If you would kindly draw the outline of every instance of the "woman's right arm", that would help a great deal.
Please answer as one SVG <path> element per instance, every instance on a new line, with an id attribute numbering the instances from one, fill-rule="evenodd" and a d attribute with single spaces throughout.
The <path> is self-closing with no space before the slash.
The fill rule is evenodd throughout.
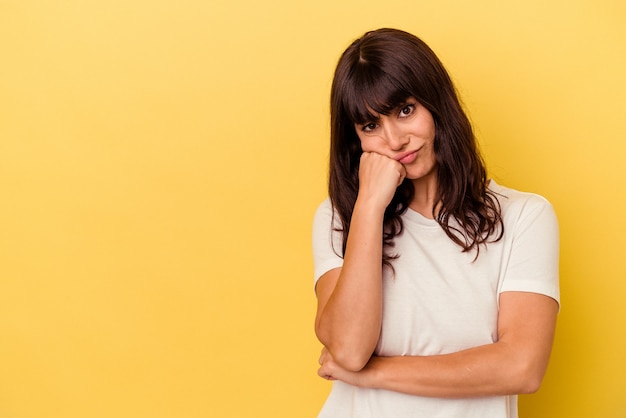
<path id="1" fill-rule="evenodd" d="M 364 153 L 361 159 L 359 192 L 352 215 L 343 266 L 329 271 L 322 275 L 316 285 L 318 303 L 315 327 L 317 337 L 331 354 L 336 362 L 347 370 L 358 371 L 365 366 L 373 353 L 380 335 L 382 320 L 382 284 L 383 218 L 385 209 L 391 200 L 397 187 L 403 180 L 405 173 L 403 166 L 396 161 L 376 153 Z"/>

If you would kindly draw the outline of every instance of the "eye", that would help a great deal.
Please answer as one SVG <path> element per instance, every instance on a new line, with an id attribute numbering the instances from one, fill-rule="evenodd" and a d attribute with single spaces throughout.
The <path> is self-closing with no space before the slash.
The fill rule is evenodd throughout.
<path id="1" fill-rule="evenodd" d="M 377 128 L 377 124 L 373 122 L 369 123 L 368 123 L 361 125 L 361 130 L 364 132 L 370 132 Z"/>
<path id="2" fill-rule="evenodd" d="M 399 116 L 402 117 L 406 117 L 410 115 L 414 112 L 415 108 L 415 104 L 407 104 L 400 109 Z"/>

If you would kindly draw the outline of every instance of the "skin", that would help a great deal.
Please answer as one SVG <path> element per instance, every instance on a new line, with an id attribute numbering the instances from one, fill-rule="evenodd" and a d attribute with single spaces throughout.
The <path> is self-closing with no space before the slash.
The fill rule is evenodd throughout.
<path id="1" fill-rule="evenodd" d="M 331 380 L 340 380 L 357 386 L 386 389 L 421 396 L 452 398 L 531 393 L 538 389 L 548 364 L 554 333 L 558 308 L 556 301 L 544 295 L 521 292 L 505 292 L 500 295 L 497 342 L 447 355 L 383 357 L 373 355 L 381 330 L 382 316 L 382 225 L 384 210 L 391 200 L 397 187 L 406 176 L 415 185 L 415 197 L 409 207 L 432 219 L 437 187 L 437 170 L 434 149 L 435 126 L 431 113 L 411 97 L 406 102 L 389 115 L 381 115 L 373 122 L 354 126 L 363 148 L 359 173 L 359 191 L 352 218 L 343 267 L 331 270 L 320 277 L 316 288 L 318 303 L 315 327 L 318 338 L 324 346 L 320 359 L 319 376 Z"/>
<path id="2" fill-rule="evenodd" d="M 437 188 L 437 173 L 434 147 L 435 129 L 434 121 L 429 111 L 414 99 L 410 98 L 405 104 L 389 115 L 380 115 L 377 121 L 361 125 L 355 125 L 355 129 L 361 142 L 364 158 L 362 157 L 361 164 L 365 163 L 365 170 L 369 169 L 369 160 L 374 155 L 387 158 L 380 158 L 387 164 L 401 166 L 407 178 L 413 181 L 415 188 L 415 198 L 410 207 L 427 217 L 432 218 L 432 209 Z M 391 190 L 370 190 L 372 194 L 382 194 L 386 201 L 385 207 L 391 200 L 395 191 L 395 187 Z M 364 182 L 367 187 L 373 179 L 367 174 L 373 174 L 369 171 L 365 173 L 359 172 L 360 182 Z"/>

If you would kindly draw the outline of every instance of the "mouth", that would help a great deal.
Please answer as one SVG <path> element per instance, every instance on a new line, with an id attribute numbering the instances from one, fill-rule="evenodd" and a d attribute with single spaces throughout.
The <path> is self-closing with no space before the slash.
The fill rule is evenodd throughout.
<path id="1" fill-rule="evenodd" d="M 395 157 L 394 158 L 394 159 L 403 164 L 409 164 L 413 162 L 417 157 L 418 150 L 416 150 L 401 154 Z"/>

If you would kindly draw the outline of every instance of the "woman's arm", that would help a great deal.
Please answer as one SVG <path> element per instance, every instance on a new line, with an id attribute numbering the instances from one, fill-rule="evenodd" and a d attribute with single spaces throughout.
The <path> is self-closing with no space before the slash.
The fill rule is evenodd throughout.
<path id="1" fill-rule="evenodd" d="M 317 282 L 316 289 L 318 303 L 315 327 L 318 338 L 342 368 L 354 371 L 361 370 L 369 360 L 379 339 L 382 321 L 382 240 L 384 211 L 394 195 L 396 188 L 402 181 L 405 174 L 403 166 L 396 161 L 381 155 L 372 153 L 363 153 L 359 173 L 360 184 L 359 192 L 352 215 L 343 266 L 325 273 Z"/>
<path id="2" fill-rule="evenodd" d="M 500 308 L 498 318 L 498 342 L 444 355 L 417 357 L 375 357 L 359 372 L 349 372 L 335 362 L 331 353 L 323 352 L 321 359 L 320 376 L 343 381 L 358 386 L 384 389 L 422 396 L 448 398 L 457 398 L 532 393 L 538 389 L 547 367 L 554 335 L 558 305 L 554 299 L 540 294 L 521 292 L 505 292 L 500 295 Z"/>

